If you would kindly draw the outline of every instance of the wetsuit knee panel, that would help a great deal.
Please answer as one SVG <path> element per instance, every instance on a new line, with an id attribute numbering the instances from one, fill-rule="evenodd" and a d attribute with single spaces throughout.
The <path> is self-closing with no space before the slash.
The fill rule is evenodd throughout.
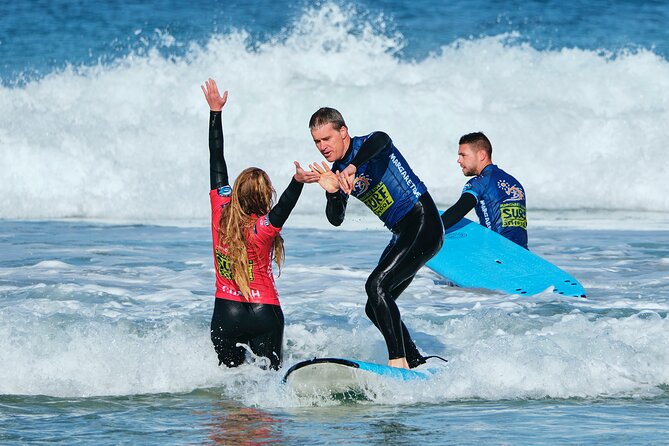
<path id="1" fill-rule="evenodd" d="M 380 273 L 372 273 L 367 280 L 365 284 L 365 288 L 368 299 L 368 304 L 372 305 L 376 305 L 379 300 L 383 299 L 384 292 L 383 283 L 383 275 Z"/>

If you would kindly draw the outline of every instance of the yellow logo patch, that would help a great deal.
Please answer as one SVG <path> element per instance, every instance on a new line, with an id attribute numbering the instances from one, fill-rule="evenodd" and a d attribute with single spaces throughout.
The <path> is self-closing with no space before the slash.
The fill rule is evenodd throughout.
<path id="1" fill-rule="evenodd" d="M 526 214 L 526 208 L 522 205 L 518 203 L 505 203 L 500 205 L 500 209 L 503 227 L 518 227 L 526 229 L 527 225 Z"/>
<path id="2" fill-rule="evenodd" d="M 368 207 L 373 211 L 375 215 L 380 216 L 394 203 L 394 201 L 387 188 L 383 183 L 379 183 L 367 193 L 360 198 L 365 204 Z"/>
<path id="3" fill-rule="evenodd" d="M 231 268 L 231 263 L 229 258 L 226 254 L 222 254 L 217 248 L 215 252 L 216 263 L 216 267 L 220 275 L 225 278 L 229 280 L 233 280 Z M 253 267 L 253 261 L 249 259 L 248 264 L 248 272 L 249 280 L 252 281 L 254 280 Z"/>

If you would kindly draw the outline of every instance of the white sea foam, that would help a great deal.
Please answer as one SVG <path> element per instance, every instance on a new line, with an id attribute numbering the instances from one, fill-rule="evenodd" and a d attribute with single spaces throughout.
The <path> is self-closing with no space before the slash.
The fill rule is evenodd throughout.
<path id="1" fill-rule="evenodd" d="M 668 109 L 669 64 L 651 52 L 611 55 L 575 49 L 537 51 L 506 36 L 459 42 L 417 62 L 397 57 L 402 38 L 356 23 L 350 12 L 328 4 L 307 13 L 286 33 L 258 46 L 243 32 L 212 36 L 206 47 L 193 46 L 184 57 L 165 57 L 157 50 L 131 55 L 110 65 L 67 69 L 19 87 L 0 87 L 0 218 L 54 218 L 71 217 L 148 221 L 191 221 L 208 224 L 207 108 L 198 86 L 209 75 L 232 92 L 225 113 L 226 151 L 231 173 L 253 164 L 268 169 L 279 192 L 289 180 L 293 158 L 305 164 L 319 159 L 306 127 L 311 112 L 323 104 L 340 108 L 355 135 L 381 128 L 389 132 L 442 207 L 456 199 L 464 180 L 455 162 L 458 136 L 473 130 L 487 131 L 495 146 L 495 160 L 524 182 L 534 216 L 531 249 L 577 276 L 588 291 L 588 300 L 565 299 L 548 292 L 532 298 L 447 287 L 424 269 L 400 299 L 403 317 L 422 350 L 451 359 L 432 382 L 413 386 L 381 384 L 368 395 L 375 401 L 394 405 L 476 398 L 499 399 L 650 396 L 669 383 L 666 246 L 664 233 L 556 231 L 551 226 L 596 227 L 601 214 L 609 219 L 608 230 L 641 226 L 666 230 L 667 199 L 663 146 Z M 237 402 L 262 407 L 336 404 L 324 399 L 298 399 L 279 383 L 281 374 L 248 366 L 234 371 L 218 368 L 208 335 L 213 275 L 207 232 L 189 232 L 185 249 L 180 235 L 151 228 L 61 226 L 47 237 L 26 223 L 4 229 L 0 292 L 0 394 L 41 394 L 57 396 L 120 395 L 186 391 L 213 386 Z M 286 230 L 288 262 L 278 283 L 287 322 L 284 357 L 286 365 L 315 356 L 347 356 L 384 363 L 385 342 L 364 315 L 364 283 L 389 236 L 378 231 L 347 235 Z M 323 226 L 323 192 L 307 187 L 290 226 Z M 353 200 L 345 228 L 381 228 L 381 224 Z M 655 211 L 639 221 L 637 210 Z M 90 240 L 109 231 L 109 238 Z M 579 214 L 581 208 L 601 210 Z"/>
<path id="2" fill-rule="evenodd" d="M 429 382 L 406 386 L 399 383 L 380 382 L 370 386 L 368 397 L 378 403 L 399 404 L 429 403 L 476 398 L 489 400 L 506 399 L 628 397 L 657 395 L 669 381 L 668 323 L 666 299 L 635 299 L 629 285 L 613 293 L 602 291 L 603 272 L 594 280 L 593 297 L 583 301 L 547 294 L 530 298 L 444 287 L 429 270 L 421 272 L 399 302 L 407 325 L 423 351 L 447 357 L 451 361 Z M 37 285 L 8 290 L 13 296 L 0 307 L 0 394 L 41 394 L 64 397 L 188 392 L 199 388 L 216 387 L 229 398 L 257 407 L 285 407 L 339 404 L 325 397 L 298 398 L 280 383 L 281 373 L 262 371 L 250 365 L 234 371 L 218 367 L 207 331 L 212 302 L 211 295 L 195 296 L 189 290 L 206 288 L 211 280 L 208 270 L 199 267 L 176 283 L 169 269 L 154 268 L 152 272 L 153 291 L 143 291 L 148 284 L 126 282 L 123 277 L 111 276 L 109 286 L 96 285 L 94 272 L 100 266 L 72 267 L 58 265 L 65 277 L 75 276 L 72 283 Z M 364 262 L 356 261 L 353 267 L 325 270 L 308 259 L 293 258 L 279 282 L 286 319 L 284 360 L 286 365 L 317 356 L 353 357 L 375 362 L 385 363 L 385 345 L 380 334 L 364 316 Z M 32 267 L 14 270 L 19 281 Z"/>
<path id="3" fill-rule="evenodd" d="M 649 51 L 613 55 L 576 49 L 541 51 L 514 42 L 513 34 L 455 43 L 420 61 L 407 61 L 396 55 L 403 43 L 400 35 L 387 35 L 371 24 L 356 22 L 353 12 L 330 4 L 306 11 L 289 29 L 268 42 L 256 43 L 243 31 L 214 35 L 205 46 L 191 45 L 185 56 L 165 56 L 157 49 L 124 57 L 109 65 L 68 68 L 22 86 L 0 87 L 0 218 L 54 218 L 73 217 L 148 221 L 163 220 L 196 220 L 205 223 L 208 216 L 207 107 L 198 86 L 210 75 L 231 92 L 224 116 L 227 161 L 232 174 L 251 164 L 267 169 L 279 191 L 288 183 L 294 159 L 306 164 L 320 159 L 307 130 L 307 120 L 315 109 L 326 104 L 342 110 L 353 135 L 380 129 L 388 132 L 441 206 L 455 201 L 465 180 L 455 162 L 459 135 L 483 129 L 493 141 L 495 162 L 515 175 L 527 188 L 529 209 L 594 209 L 669 212 L 664 144 L 669 113 L 669 62 Z M 296 216 L 322 213 L 322 191 L 309 186 L 296 209 Z"/>

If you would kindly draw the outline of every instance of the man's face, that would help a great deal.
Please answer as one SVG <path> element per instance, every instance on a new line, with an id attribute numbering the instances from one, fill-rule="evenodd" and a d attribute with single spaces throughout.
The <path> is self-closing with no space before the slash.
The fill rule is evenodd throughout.
<path id="1" fill-rule="evenodd" d="M 345 143 L 348 139 L 348 133 L 347 128 L 343 126 L 338 130 L 334 129 L 331 123 L 327 123 L 310 131 L 316 146 L 318 149 L 328 162 L 333 162 L 343 158 L 347 148 Z"/>
<path id="2" fill-rule="evenodd" d="M 479 154 L 480 150 L 478 151 L 473 148 L 471 144 L 461 144 L 459 146 L 458 157 L 457 161 L 461 168 L 464 175 L 467 176 L 474 176 L 479 174 L 479 166 L 480 160 Z"/>

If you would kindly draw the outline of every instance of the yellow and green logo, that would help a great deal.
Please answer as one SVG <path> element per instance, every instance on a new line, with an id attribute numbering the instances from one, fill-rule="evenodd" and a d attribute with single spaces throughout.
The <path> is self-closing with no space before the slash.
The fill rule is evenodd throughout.
<path id="1" fill-rule="evenodd" d="M 229 280 L 233 280 L 231 268 L 231 263 L 229 257 L 216 249 L 215 254 L 216 262 L 216 266 L 219 274 L 223 277 Z M 248 272 L 249 280 L 252 281 L 254 280 L 253 267 L 253 261 L 249 259 L 248 264 Z"/>
<path id="2" fill-rule="evenodd" d="M 381 216 L 387 209 L 391 207 L 394 201 L 387 188 L 384 183 L 379 183 L 368 192 L 360 198 L 363 203 L 373 211 L 377 216 Z"/>
<path id="3" fill-rule="evenodd" d="M 502 227 L 518 227 L 526 229 L 527 225 L 526 214 L 526 208 L 522 204 L 516 203 L 505 203 L 500 205 L 500 209 L 502 222 Z"/>

